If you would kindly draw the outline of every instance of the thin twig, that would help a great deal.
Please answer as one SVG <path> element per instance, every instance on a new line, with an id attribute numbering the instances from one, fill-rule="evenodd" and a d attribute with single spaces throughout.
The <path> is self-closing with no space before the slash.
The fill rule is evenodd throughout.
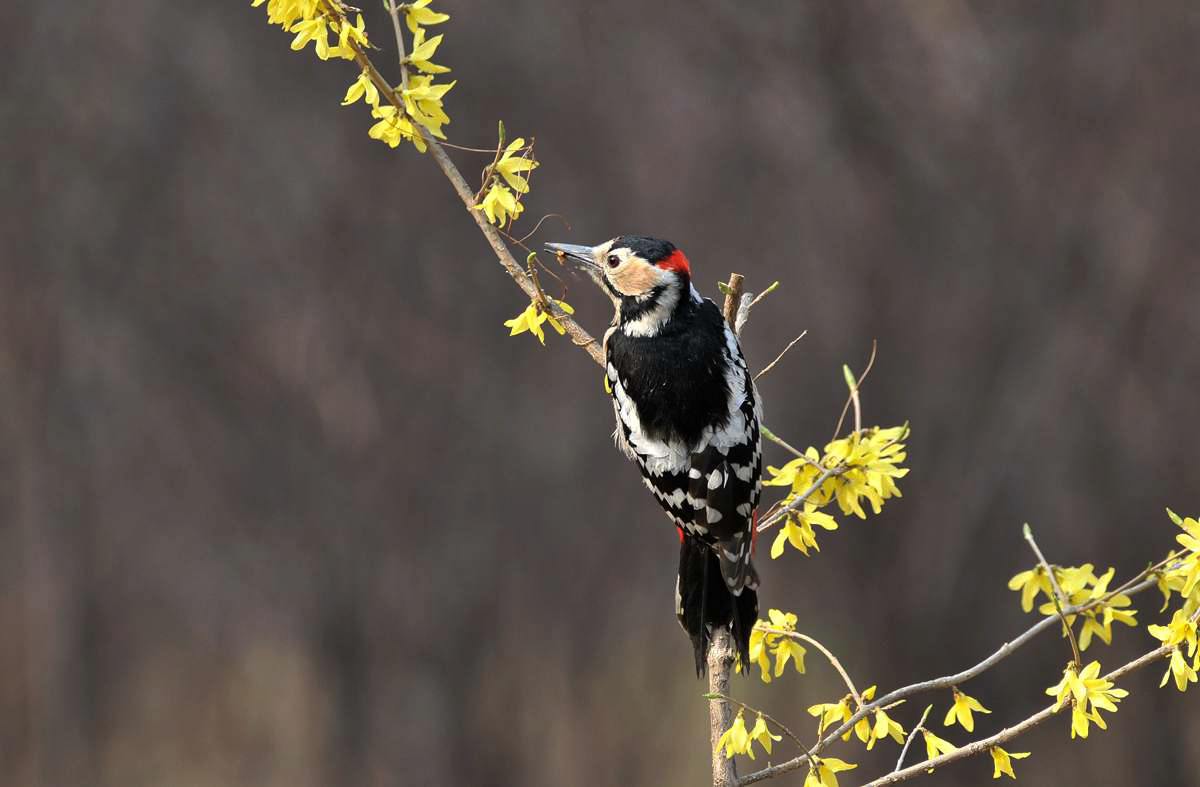
<path id="1" fill-rule="evenodd" d="M 789 350 L 807 334 L 807 329 L 806 329 L 788 344 L 778 355 L 775 359 L 754 376 L 755 382 L 770 371 L 784 356 Z"/>
<path id="2" fill-rule="evenodd" d="M 1073 631 L 1072 626 L 1063 610 L 1065 604 L 1069 604 L 1070 600 L 1063 591 L 1057 580 L 1052 567 L 1048 562 L 1034 539 L 1031 528 L 1027 522 L 1023 528 L 1023 536 L 1034 552 L 1043 569 L 1047 574 L 1053 590 L 1052 602 L 1072 647 L 1073 661 L 1076 669 L 1082 667 L 1081 653 Z"/>
<path id="3" fill-rule="evenodd" d="M 1155 564 L 1144 570 L 1143 574 L 1135 576 L 1119 587 L 1105 594 L 1101 600 L 1106 601 L 1123 593 L 1131 586 L 1135 584 L 1140 580 L 1142 576 L 1149 576 L 1157 573 L 1174 561 L 1178 559 L 1179 553 L 1172 550 L 1167 557 Z"/>
<path id="4" fill-rule="evenodd" d="M 766 633 L 783 636 L 787 638 L 799 640 L 809 643 L 821 652 L 841 676 L 845 684 L 858 705 L 863 705 L 863 699 L 849 675 L 839 660 L 822 644 L 814 638 L 799 632 L 780 629 L 764 625 L 757 625 L 757 629 Z"/>
<path id="5" fill-rule="evenodd" d="M 922 730 L 925 722 L 933 706 L 927 705 L 918 723 L 909 733 L 906 739 L 894 768 L 893 773 L 902 769 L 904 760 L 913 740 L 918 732 Z"/>
<path id="6" fill-rule="evenodd" d="M 769 429 L 764 426 L 760 428 L 762 436 L 779 445 L 797 457 L 804 460 L 808 464 L 822 470 L 826 469 L 822 465 L 808 457 L 808 456 L 776 435 Z"/>
<path id="7" fill-rule="evenodd" d="M 768 287 L 764 291 L 760 293 L 749 302 L 747 308 L 749 310 L 753 309 L 761 301 L 768 295 L 777 289 L 780 285 L 780 281 L 775 281 Z"/>
<path id="8" fill-rule="evenodd" d="M 796 510 L 801 506 L 830 478 L 844 473 L 849 467 L 844 464 L 840 464 L 830 468 L 825 468 L 808 489 L 789 503 L 764 519 L 758 526 L 757 531 L 762 532 L 775 525 L 789 513 Z"/>
<path id="9" fill-rule="evenodd" d="M 851 390 L 846 402 L 840 415 L 832 437 L 830 441 L 836 440 L 840 431 L 849 408 L 854 401 L 857 393 L 868 376 L 873 367 L 875 361 L 877 349 L 877 341 L 873 339 L 871 355 L 866 367 L 862 373 L 857 376 L 855 385 Z M 860 413 L 856 416 L 861 420 Z"/>
<path id="10" fill-rule="evenodd" d="M 849 675 L 839 660 L 821 643 L 815 639 L 803 633 L 759 625 L 755 628 L 764 632 L 802 641 L 809 643 L 821 652 L 840 675 L 858 705 L 863 705 L 863 699 Z"/>
<path id="11" fill-rule="evenodd" d="M 400 28 L 399 13 L 399 8 L 394 0 L 388 0 L 388 10 L 393 26 L 398 53 L 402 88 L 408 90 L 408 72 L 406 62 L 406 51 L 402 33 Z"/>

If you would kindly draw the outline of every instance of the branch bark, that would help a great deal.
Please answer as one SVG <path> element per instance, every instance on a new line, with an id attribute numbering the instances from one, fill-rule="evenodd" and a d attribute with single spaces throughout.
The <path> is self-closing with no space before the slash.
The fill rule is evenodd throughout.
<path id="1" fill-rule="evenodd" d="M 713 787 L 736 787 L 738 781 L 734 759 L 725 757 L 718 743 L 720 736 L 732 725 L 733 709 L 730 703 L 723 699 L 709 699 L 710 742 L 712 758 Z M 722 627 L 714 630 L 707 656 L 708 689 L 710 694 L 729 695 L 730 678 L 735 655 L 731 634 L 728 628 Z"/>

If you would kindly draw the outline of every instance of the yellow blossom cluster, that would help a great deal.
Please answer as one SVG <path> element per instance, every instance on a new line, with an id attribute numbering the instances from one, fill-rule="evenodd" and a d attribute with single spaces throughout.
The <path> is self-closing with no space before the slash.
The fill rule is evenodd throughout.
<path id="1" fill-rule="evenodd" d="M 760 668 L 761 678 L 764 683 L 770 683 L 772 679 L 771 666 L 771 656 L 774 655 L 774 677 L 781 677 L 789 660 L 793 663 L 797 672 L 803 674 L 805 670 L 805 658 L 807 651 L 797 640 L 787 635 L 796 630 L 797 616 L 793 613 L 785 613 L 777 609 L 770 609 L 768 613 L 769 621 L 758 620 L 751 632 L 749 643 L 749 659 Z M 742 668 L 739 662 L 738 671 Z"/>
<path id="2" fill-rule="evenodd" d="M 870 751 L 878 741 L 885 738 L 892 738 L 897 744 L 903 744 L 905 739 L 905 730 L 901 725 L 890 717 L 884 709 L 877 709 L 857 721 L 852 729 L 842 736 L 842 740 L 848 740 L 853 732 Z M 847 695 L 835 703 L 819 703 L 808 708 L 808 713 L 819 719 L 818 734 L 823 734 L 826 729 L 835 725 L 843 724 L 851 719 L 857 710 L 850 705 L 857 702 L 852 695 Z M 862 701 L 868 703 L 874 699 L 878 686 L 872 685 L 860 694 Z"/>
<path id="3" fill-rule="evenodd" d="M 772 734 L 769 730 L 763 716 L 760 712 L 753 727 L 748 731 L 745 724 L 745 711 L 743 707 L 737 714 L 733 723 L 720 737 L 717 744 L 718 749 L 724 748 L 726 758 L 731 758 L 736 754 L 747 755 L 751 760 L 755 759 L 753 744 L 756 740 L 769 755 L 772 751 L 772 742 L 781 740 L 782 736 Z"/>
<path id="4" fill-rule="evenodd" d="M 1074 663 L 1067 666 L 1060 682 L 1046 690 L 1046 694 L 1056 698 L 1055 709 L 1059 709 L 1069 702 L 1073 705 L 1072 712 L 1071 737 L 1088 737 L 1089 723 L 1094 723 L 1102 730 L 1108 727 L 1100 715 L 1099 710 L 1117 712 L 1116 704 L 1129 693 L 1125 690 L 1118 688 L 1110 681 L 1099 677 L 1100 665 L 1098 661 L 1092 661 L 1080 672 Z"/>
<path id="5" fill-rule="evenodd" d="M 375 122 L 368 131 L 369 137 L 384 142 L 395 149 L 402 141 L 411 142 L 421 153 L 427 149 L 422 130 L 439 139 L 446 139 L 442 127 L 451 121 L 443 108 L 443 99 L 455 83 L 435 84 L 432 75 L 449 72 L 449 68 L 431 62 L 444 35 L 427 38 L 424 26 L 444 23 L 450 16 L 428 8 L 432 0 L 417 0 L 396 7 L 404 13 L 407 25 L 413 36 L 413 50 L 402 62 L 420 72 L 407 77 L 401 86 L 395 87 L 386 84 L 370 64 L 365 52 L 370 46 L 361 13 L 352 25 L 349 18 L 350 8 L 338 0 L 253 0 L 252 7 L 266 4 L 269 23 L 274 24 L 295 35 L 291 46 L 293 50 L 302 50 L 311 41 L 318 56 L 323 60 L 337 58 L 360 61 L 363 70 L 346 92 L 342 105 L 347 106 L 361 99 L 368 105 Z M 336 36 L 336 43 L 330 44 L 330 35 Z"/>
<path id="6" fill-rule="evenodd" d="M 336 0 L 253 0 L 251 7 L 258 7 L 267 4 L 268 23 L 280 26 L 284 31 L 295 34 L 290 48 L 296 51 L 304 49 L 309 42 L 314 42 L 314 48 L 319 58 L 325 60 L 336 58 L 351 60 L 355 58 L 355 47 L 367 47 L 368 43 L 362 14 L 358 14 L 355 24 L 350 23 L 346 7 Z M 336 43 L 331 46 L 329 38 L 331 34 L 337 37 Z"/>
<path id="7" fill-rule="evenodd" d="M 906 426 L 864 429 L 828 443 L 822 453 L 810 446 L 803 457 L 798 457 L 779 468 L 768 466 L 769 479 L 762 483 L 766 486 L 791 487 L 782 504 L 785 508 L 804 497 L 802 506 L 788 512 L 771 548 L 771 558 L 780 557 L 787 542 L 807 556 L 810 548 L 819 552 L 814 526 L 829 531 L 837 529 L 837 522 L 832 516 L 819 510 L 835 501 L 843 515 L 854 515 L 865 520 L 864 500 L 877 515 L 885 500 L 902 495 L 895 481 L 910 472 L 900 465 L 906 460 L 905 444 L 910 429 Z"/>
<path id="8" fill-rule="evenodd" d="M 1118 622 L 1130 626 L 1137 626 L 1136 610 L 1131 608 L 1131 598 L 1123 593 L 1109 595 L 1108 587 L 1115 574 L 1115 569 L 1111 568 L 1102 575 L 1096 576 L 1094 564 L 1086 563 L 1081 566 L 1053 567 L 1054 577 L 1066 598 L 1065 605 L 1069 607 L 1092 605 L 1079 613 L 1066 615 L 1067 625 L 1073 626 L 1079 617 L 1084 618 L 1078 639 L 1080 650 L 1086 651 L 1095 636 L 1106 644 L 1111 644 L 1113 623 Z M 1039 567 L 1018 573 L 1009 581 L 1008 588 L 1021 592 L 1021 605 L 1024 612 L 1030 612 L 1037 596 L 1043 593 L 1048 600 L 1037 607 L 1040 614 L 1053 616 L 1057 614 L 1052 583 L 1044 568 Z"/>
<path id="9" fill-rule="evenodd" d="M 1164 611 L 1169 603 L 1171 592 L 1177 593 L 1185 600 L 1182 609 L 1185 615 L 1193 617 L 1200 608 L 1200 521 L 1193 517 L 1184 518 L 1167 508 L 1167 513 L 1173 522 L 1185 532 L 1176 535 L 1177 541 L 1185 550 L 1178 556 L 1178 560 L 1159 575 L 1158 586 L 1164 597 Z"/>
<path id="10" fill-rule="evenodd" d="M 505 147 L 489 170 L 485 182 L 486 193 L 480 203 L 476 204 L 475 208 L 483 211 L 490 222 L 500 227 L 515 220 L 524 209 L 517 195 L 528 193 L 530 187 L 527 177 L 521 174 L 530 172 L 538 166 L 538 162 L 532 158 L 531 149 L 523 138 L 518 137 Z M 501 144 L 503 144 L 503 126 L 501 126 Z"/>

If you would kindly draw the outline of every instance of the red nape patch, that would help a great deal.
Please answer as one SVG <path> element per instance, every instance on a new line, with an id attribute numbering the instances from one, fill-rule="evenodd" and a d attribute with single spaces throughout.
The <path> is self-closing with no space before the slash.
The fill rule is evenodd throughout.
<path id="1" fill-rule="evenodd" d="M 677 525 L 678 536 L 681 544 L 683 543 L 685 535 L 682 527 Z"/>
<path id="2" fill-rule="evenodd" d="M 688 260 L 681 250 L 676 249 L 667 257 L 655 264 L 665 270 L 679 271 L 690 275 L 690 266 Z"/>

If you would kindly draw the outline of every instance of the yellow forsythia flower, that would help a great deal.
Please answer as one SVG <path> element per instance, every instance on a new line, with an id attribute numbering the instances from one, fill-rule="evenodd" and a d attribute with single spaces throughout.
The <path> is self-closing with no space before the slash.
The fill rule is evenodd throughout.
<path id="1" fill-rule="evenodd" d="M 1148 632 L 1165 645 L 1176 647 L 1171 655 L 1168 670 L 1163 676 L 1160 687 L 1165 686 L 1168 680 L 1174 677 L 1177 688 L 1185 692 L 1190 682 L 1198 682 L 1198 671 L 1200 667 L 1200 650 L 1198 646 L 1197 623 L 1182 610 L 1176 610 L 1171 621 L 1167 626 L 1151 625 L 1147 627 Z M 1190 666 L 1185 659 L 1185 648 L 1188 657 L 1194 660 Z"/>
<path id="2" fill-rule="evenodd" d="M 807 557 L 810 549 L 820 552 L 813 527 L 816 525 L 828 531 L 837 530 L 838 523 L 828 514 L 818 511 L 814 503 L 806 502 L 803 507 L 803 512 L 791 512 L 781 526 L 772 544 L 770 555 L 773 560 L 779 557 L 784 553 L 785 544 L 789 543 Z"/>
<path id="3" fill-rule="evenodd" d="M 1015 774 L 1012 767 L 1011 760 L 1016 759 L 1020 760 L 1030 756 L 1030 752 L 1008 752 L 998 746 L 994 746 L 989 749 L 994 765 L 993 779 L 998 779 L 1002 774 L 1006 775 L 1015 780 Z"/>
<path id="4" fill-rule="evenodd" d="M 957 721 L 968 732 L 974 732 L 974 725 L 973 712 L 988 714 L 992 712 L 987 709 L 978 701 L 955 688 L 953 692 L 953 703 L 946 715 L 944 721 L 944 726 L 950 727 Z"/>
<path id="5" fill-rule="evenodd" d="M 807 709 L 809 714 L 820 719 L 818 735 L 822 735 L 826 729 L 836 724 L 848 722 L 853 715 L 853 711 L 850 706 L 853 696 L 847 695 L 836 703 L 822 703 L 811 706 Z M 843 740 L 849 740 L 850 731 L 843 736 Z"/>
<path id="6" fill-rule="evenodd" d="M 1194 590 L 1200 586 L 1200 521 L 1193 517 L 1183 518 L 1167 508 L 1168 514 L 1174 523 L 1185 531 L 1177 536 L 1177 541 L 1190 553 L 1185 559 L 1183 565 L 1170 572 L 1181 580 L 1178 590 L 1182 596 L 1189 599 L 1190 605 L 1184 609 L 1190 614 L 1195 609 L 1196 599 L 1190 598 Z"/>
<path id="7" fill-rule="evenodd" d="M 724 748 L 727 760 L 737 754 L 745 754 L 751 741 L 744 723 L 744 710 L 739 710 L 732 725 L 718 738 L 717 749 Z"/>
<path id="8" fill-rule="evenodd" d="M 922 732 L 924 736 L 928 760 L 932 760 L 939 756 L 955 751 L 957 747 L 922 727 Z"/>
<path id="9" fill-rule="evenodd" d="M 490 223 L 501 226 L 517 218 L 523 210 L 523 206 L 506 187 L 494 181 L 481 202 L 473 207 L 483 211 Z"/>
<path id="10" fill-rule="evenodd" d="M 505 326 L 510 328 L 510 336 L 514 336 L 527 331 L 535 335 L 544 346 L 545 338 L 542 323 L 549 322 L 559 335 L 565 334 L 565 328 L 550 314 L 541 308 L 535 301 L 531 301 L 528 307 L 518 316 L 504 322 Z M 573 314 L 575 309 L 563 301 L 547 299 L 567 314 Z"/>
<path id="11" fill-rule="evenodd" d="M 367 131 L 370 138 L 385 142 L 393 148 L 397 147 L 402 140 L 409 140 L 421 152 L 426 151 L 426 144 L 406 116 L 402 116 L 394 106 L 375 106 L 372 110 L 372 116 L 379 121 Z"/>
<path id="12" fill-rule="evenodd" d="M 870 726 L 866 742 L 866 747 L 869 752 L 880 739 L 890 737 L 898 744 L 903 744 L 905 740 L 905 730 L 899 723 L 889 717 L 883 709 L 873 712 L 874 719 Z"/>
<path id="13" fill-rule="evenodd" d="M 527 193 L 530 189 L 528 180 L 518 173 L 524 171 L 530 171 L 538 166 L 538 162 L 531 158 L 518 155 L 525 147 L 525 140 L 519 136 L 508 145 L 495 165 L 495 170 L 508 184 L 514 191 L 520 194 Z"/>
<path id="14" fill-rule="evenodd" d="M 758 620 L 752 630 L 749 645 L 750 661 L 758 666 L 764 683 L 770 683 L 772 678 L 770 668 L 772 652 L 775 658 L 774 677 L 781 677 L 789 660 L 794 664 L 796 671 L 802 674 L 805 672 L 805 658 L 807 651 L 798 641 L 778 632 L 795 632 L 798 617 L 793 613 L 785 613 L 777 609 L 770 609 L 768 613 L 769 621 Z M 776 631 L 768 631 L 764 629 L 773 629 Z"/>
<path id="15" fill-rule="evenodd" d="M 373 81 L 367 73 L 363 72 L 349 88 L 342 102 L 342 106 L 347 106 L 362 98 L 372 107 L 377 107 L 379 103 L 379 93 Z"/>
<path id="16" fill-rule="evenodd" d="M 445 84 L 433 84 L 433 76 L 413 75 L 408 79 L 408 87 L 400 91 L 405 107 L 405 111 L 414 121 L 427 129 L 437 138 L 446 139 L 441 127 L 449 123 L 450 119 L 443 109 L 443 99 L 447 92 L 455 86 L 456 82 Z"/>
<path id="17" fill-rule="evenodd" d="M 406 23 L 410 31 L 415 35 L 420 26 L 428 26 L 442 23 L 451 18 L 447 14 L 436 12 L 428 8 L 432 0 L 415 0 L 414 2 L 404 5 Z"/>
<path id="18" fill-rule="evenodd" d="M 441 34 L 427 40 L 425 38 L 425 31 L 419 28 L 414 34 L 413 49 L 406 60 L 421 71 L 428 74 L 445 73 L 451 71 L 448 67 L 432 63 L 431 59 L 444 38 Z"/>
<path id="19" fill-rule="evenodd" d="M 1027 613 L 1031 612 L 1033 608 L 1033 602 L 1039 592 L 1045 594 L 1049 598 L 1053 598 L 1053 589 L 1045 570 L 1039 566 L 1033 569 L 1020 572 L 1009 580 L 1008 589 L 1021 592 L 1021 606 L 1023 611 Z"/>
<path id="20" fill-rule="evenodd" d="M 768 754 L 772 753 L 772 742 L 781 740 L 783 736 L 775 735 L 769 732 L 766 723 L 761 713 L 757 715 L 756 723 L 749 733 L 749 737 L 752 741 L 757 740 L 759 743 Z M 754 760 L 753 748 L 748 745 L 748 755 Z"/>
<path id="21" fill-rule="evenodd" d="M 833 757 L 816 758 L 816 767 L 809 770 L 804 783 L 804 787 L 838 787 L 837 773 L 853 769 L 858 766 Z"/>

